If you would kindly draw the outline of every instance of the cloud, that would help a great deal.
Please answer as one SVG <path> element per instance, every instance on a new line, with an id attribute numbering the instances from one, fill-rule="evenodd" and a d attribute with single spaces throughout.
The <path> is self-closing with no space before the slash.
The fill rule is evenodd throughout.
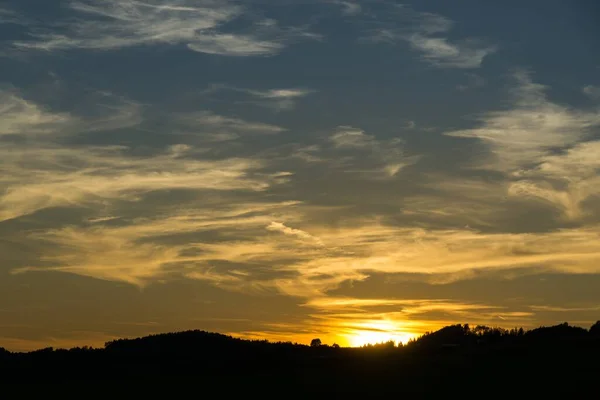
<path id="1" fill-rule="evenodd" d="M 205 150 L 183 143 L 161 148 L 146 156 L 134 155 L 129 146 L 64 145 L 64 141 L 68 136 L 126 128 L 142 124 L 141 106 L 108 93 L 95 93 L 92 97 L 93 107 L 83 106 L 85 112 L 81 115 L 54 111 L 22 97 L 15 91 L 0 91 L 0 97 L 3 101 L 0 111 L 0 135 L 10 138 L 0 143 L 1 172 L 0 185 L 4 188 L 0 193 L 0 221 L 16 218 L 49 208 L 69 206 L 74 207 L 87 207 L 117 200 L 135 201 L 147 193 L 172 189 L 193 190 L 231 191 L 237 190 L 262 191 L 270 185 L 285 182 L 290 174 L 280 171 L 269 173 L 257 172 L 265 166 L 261 160 L 240 157 L 206 158 Z M 282 132 L 284 128 L 272 125 L 226 117 L 208 112 L 168 115 L 168 122 L 175 122 L 201 136 L 217 135 L 270 134 Z M 10 140 L 11 136 L 24 136 L 31 140 Z"/>
<path id="2" fill-rule="evenodd" d="M 422 54 L 423 60 L 437 67 L 471 69 L 480 67 L 486 57 L 496 51 L 495 46 L 485 44 L 479 40 L 469 38 L 462 40 L 452 40 L 447 37 L 453 26 L 454 22 L 439 14 L 416 11 L 405 5 L 392 5 L 385 7 L 387 16 L 377 15 L 374 22 L 377 26 L 368 33 L 362 40 L 372 42 L 381 42 L 393 44 L 400 41 L 407 43 L 415 50 Z"/>
<path id="3" fill-rule="evenodd" d="M 17 146 L 0 146 L 3 162 L 4 178 L 0 180 L 6 189 L 0 197 L 0 221 L 19 217 L 47 208 L 62 206 L 84 206 L 112 199 L 135 201 L 140 195 L 159 190 L 185 189 L 190 190 L 264 190 L 269 184 L 269 177 L 250 177 L 251 171 L 261 167 L 261 161 L 239 158 L 219 160 L 203 160 L 183 157 L 169 153 L 146 157 L 127 157 L 127 149 L 116 147 L 95 147 L 79 149 L 52 147 L 25 148 Z"/>
<path id="4" fill-rule="evenodd" d="M 403 143 L 399 138 L 394 138 L 387 140 L 378 140 L 372 135 L 367 134 L 361 129 L 349 126 L 340 126 L 330 135 L 329 140 L 336 151 L 347 151 L 360 153 L 360 162 L 364 167 L 357 169 L 350 167 L 358 159 L 351 155 L 344 159 L 337 159 L 337 161 L 345 171 L 350 173 L 354 172 L 388 178 L 394 177 L 404 168 L 417 162 L 418 157 L 405 155 L 403 149 Z M 367 164 L 377 164 L 369 168 Z M 369 159 L 370 163 L 366 162 Z"/>
<path id="5" fill-rule="evenodd" d="M 312 242 L 316 244 L 321 246 L 323 245 L 322 241 L 318 238 L 313 236 L 307 232 L 297 229 L 291 228 L 279 222 L 271 222 L 266 228 L 267 230 L 272 231 L 280 232 L 286 235 L 293 236 L 299 238 L 300 240 Z"/>
<path id="6" fill-rule="evenodd" d="M 144 45 L 157 44 L 175 45 L 184 44 L 191 50 L 204 53 L 231 56 L 246 56 L 269 55 L 277 53 L 285 47 L 285 42 L 296 37 L 305 37 L 307 33 L 294 30 L 282 30 L 272 20 L 260 21 L 256 24 L 251 32 L 243 33 L 219 32 L 225 24 L 245 16 L 245 9 L 228 1 L 205 1 L 147 0 L 143 1 L 129 0 L 80 0 L 69 2 L 69 8 L 77 16 L 63 21 L 50 23 L 43 30 L 40 26 L 30 33 L 34 40 L 14 42 L 15 47 L 22 49 L 34 49 L 47 51 L 77 49 L 108 50 Z"/>
<path id="7" fill-rule="evenodd" d="M 180 204 L 176 207 L 155 209 L 152 216 L 103 221 L 28 233 L 30 243 L 49 243 L 40 261 L 42 266 L 33 265 L 14 269 L 13 273 L 29 273 L 41 270 L 65 272 L 143 286 L 149 283 L 183 276 L 204 281 L 228 290 L 251 293 L 275 291 L 285 295 L 306 299 L 307 303 L 329 310 L 341 307 L 362 309 L 368 307 L 399 306 L 407 316 L 439 311 L 452 307 L 438 304 L 415 304 L 386 299 L 379 301 L 362 301 L 341 303 L 329 298 L 328 293 L 347 281 L 360 281 L 375 273 L 418 273 L 422 280 L 438 284 L 471 278 L 475 271 L 494 271 L 501 275 L 505 269 L 510 277 L 521 268 L 570 273 L 597 273 L 600 259 L 600 231 L 597 226 L 584 229 L 565 229 L 548 233 L 502 233 L 490 234 L 471 229 L 426 229 L 386 226 L 376 221 L 350 217 L 346 225 L 333 228 L 322 224 L 306 224 L 306 230 L 295 229 L 276 220 L 284 215 L 291 225 L 306 221 L 312 210 L 311 206 L 296 202 L 269 203 L 264 196 L 255 196 L 256 202 L 242 201 L 232 193 L 224 192 L 226 203 Z M 301 245 L 268 233 L 278 232 L 300 241 Z M 455 306 L 454 311 L 466 312 L 472 310 Z M 507 315 L 507 310 L 497 310 L 496 314 Z"/>
<path id="8" fill-rule="evenodd" d="M 71 125 L 75 122 L 75 118 L 67 113 L 53 113 L 43 109 L 33 102 L 28 101 L 21 97 L 17 93 L 6 91 L 0 91 L 0 136 L 5 135 L 35 135 L 51 133 L 55 133 L 61 128 Z"/>
<path id="9" fill-rule="evenodd" d="M 1 132 L 5 135 L 20 135 L 43 134 L 43 140 L 5 141 L 0 143 L 0 223 L 17 220 L 25 215 L 45 227 L 34 234 L 20 232 L 17 238 L 31 247 L 37 243 L 43 249 L 37 263 L 17 269 L 13 273 L 21 273 L 44 270 L 68 272 L 100 279 L 126 282 L 140 286 L 173 274 L 169 266 L 178 265 L 177 275 L 217 282 L 207 258 L 180 255 L 198 249 L 192 244 L 166 245 L 159 238 L 235 226 L 236 231 L 244 224 L 260 231 L 273 220 L 274 216 L 253 217 L 249 214 L 293 206 L 293 202 L 283 203 L 240 201 L 238 197 L 245 197 L 286 181 L 290 174 L 284 171 L 264 172 L 265 161 L 243 157 L 207 158 L 203 150 L 185 143 L 175 144 L 146 155 L 135 154 L 128 146 L 67 145 L 59 136 L 127 127 L 139 122 L 137 104 L 128 103 L 85 110 L 86 117 L 51 111 L 12 92 L 2 92 L 3 103 Z M 279 127 L 206 113 L 198 113 L 183 120 L 208 131 L 221 129 L 239 133 L 276 133 L 283 130 Z M 186 191 L 226 199 L 232 209 L 213 204 L 209 206 L 185 205 L 181 201 L 162 208 L 146 203 L 147 196 L 174 190 Z M 33 215 L 45 209 L 50 216 L 59 207 L 66 207 L 85 216 L 78 224 L 64 226 L 52 218 L 39 220 Z M 100 98 L 112 101 L 114 96 L 104 93 Z M 274 251 L 269 249 L 252 248 L 251 252 Z M 141 219 L 132 216 L 140 206 Z M 150 207 L 151 217 L 144 212 L 144 207 Z M 44 248 L 44 243 L 52 243 L 51 249 Z M 234 251 L 228 251 L 229 258 L 236 256 Z M 186 269 L 189 264 L 197 265 L 195 269 Z"/>
<path id="10" fill-rule="evenodd" d="M 582 89 L 583 93 L 593 99 L 597 99 L 600 98 L 600 88 L 599 86 L 587 85 Z"/>
<path id="11" fill-rule="evenodd" d="M 91 225 L 71 226 L 32 233 L 27 238 L 31 242 L 52 244 L 52 249 L 41 256 L 42 266 L 30 266 L 14 269 L 13 274 L 41 271 L 66 272 L 105 280 L 125 282 L 139 286 L 171 277 L 184 277 L 201 280 L 220 285 L 233 284 L 226 287 L 232 290 L 242 290 L 244 274 L 231 269 L 218 269 L 211 266 L 219 261 L 238 262 L 249 262 L 252 257 L 277 252 L 273 243 L 261 244 L 241 241 L 224 243 L 226 247 L 200 239 L 172 242 L 167 239 L 183 235 L 200 236 L 201 232 L 221 231 L 220 236 L 230 232 L 244 232 L 249 237 L 255 232 L 264 229 L 265 223 L 272 217 L 269 213 L 293 207 L 295 203 L 235 203 L 232 198 L 228 207 L 207 206 L 190 206 L 183 210 L 171 209 L 150 217 L 126 220 L 119 224 L 111 224 L 110 220 L 96 221 Z"/>
<path id="12" fill-rule="evenodd" d="M 398 228 L 363 224 L 355 228 L 348 228 L 335 231 L 319 231 L 318 236 L 328 245 L 329 252 L 314 259 L 309 259 L 287 266 L 300 274 L 296 279 L 281 279 L 277 286 L 285 293 L 308 298 L 322 295 L 348 280 L 362 280 L 370 273 L 376 271 L 383 273 L 422 273 L 430 276 L 432 280 L 443 278 L 444 282 L 466 278 L 475 270 L 498 270 L 531 267 L 575 273 L 597 273 L 597 262 L 600 256 L 600 247 L 596 244 L 599 233 L 598 228 L 564 230 L 552 233 L 528 234 L 487 234 L 469 229 L 455 230 L 421 230 L 414 228 Z"/>
<path id="13" fill-rule="evenodd" d="M 339 5 L 342 9 L 342 14 L 348 16 L 352 16 L 360 14 L 362 12 L 362 8 L 361 6 L 358 2 L 346 1 L 333 1 L 334 4 Z"/>
<path id="14" fill-rule="evenodd" d="M 16 90 L 0 90 L 0 137 L 4 135 L 12 135 L 32 137 L 66 135 L 77 133 L 114 130 L 134 126 L 140 123 L 142 119 L 141 114 L 142 109 L 139 104 L 117 98 L 109 93 L 102 94 L 99 100 L 101 102 L 95 104 L 95 109 L 99 111 L 96 116 L 86 118 L 69 113 L 52 111 L 24 98 Z"/>
<path id="15" fill-rule="evenodd" d="M 273 125 L 263 123 L 246 121 L 241 119 L 233 118 L 215 114 L 209 111 L 201 111 L 199 112 L 174 115 L 178 122 L 185 123 L 192 125 L 200 125 L 218 128 L 228 129 L 236 131 L 240 131 L 261 133 L 268 134 L 279 133 L 285 131 L 285 128 Z"/>
<path id="16" fill-rule="evenodd" d="M 284 44 L 265 40 L 258 40 L 249 36 L 245 36 L 230 34 L 215 34 L 211 35 L 198 36 L 193 42 L 187 45 L 193 51 L 210 54 L 221 55 L 250 56 L 267 55 L 277 53 L 283 49 Z"/>
<path id="17" fill-rule="evenodd" d="M 354 315 L 356 319 L 363 318 L 371 318 L 384 315 L 393 319 L 406 320 L 418 316 L 422 317 L 434 313 L 443 313 L 457 320 L 475 320 L 481 321 L 493 319 L 502 316 L 523 318 L 532 316 L 533 312 L 512 312 L 504 307 L 478 303 L 470 303 L 447 299 L 389 299 L 377 298 L 325 297 L 323 298 L 316 298 L 308 301 L 305 306 L 311 307 L 330 312 L 352 312 L 344 315 L 350 316 Z M 377 308 L 391 308 L 396 310 L 385 312 L 376 312 Z"/>
<path id="18" fill-rule="evenodd" d="M 597 192 L 595 188 L 597 163 L 593 154 L 597 148 L 597 141 L 589 141 L 592 128 L 600 126 L 600 113 L 578 111 L 549 101 L 545 95 L 545 86 L 533 82 L 526 72 L 519 72 L 515 74 L 517 84 L 512 93 L 514 100 L 513 107 L 507 110 L 490 112 L 480 117 L 478 128 L 447 132 L 448 136 L 477 139 L 487 146 L 492 157 L 475 161 L 473 168 L 503 172 L 511 183 L 508 190 L 509 195 L 524 196 L 549 202 L 562 209 L 568 219 L 575 219 L 581 216 L 580 204 L 589 196 Z M 574 164 L 567 168 L 568 163 Z"/>
<path id="19" fill-rule="evenodd" d="M 509 230 L 514 229 L 509 218 L 507 218 L 507 196 L 509 184 L 502 181 L 495 181 L 465 176 L 455 176 L 449 173 L 423 173 L 419 175 L 418 188 L 404 198 L 402 202 L 403 206 L 402 213 L 405 218 L 424 226 L 440 227 L 444 226 L 453 228 L 469 226 L 487 230 Z"/>
<path id="20" fill-rule="evenodd" d="M 235 100 L 238 102 L 253 104 L 273 109 L 277 111 L 287 111 L 295 108 L 297 101 L 315 92 L 314 90 L 299 88 L 284 88 L 264 90 L 257 90 L 242 88 L 221 84 L 214 84 L 202 93 L 207 95 L 211 95 L 217 92 L 228 91 L 240 93 L 249 98 L 248 100 Z"/>
<path id="21" fill-rule="evenodd" d="M 348 126 L 342 126 L 337 128 L 337 132 L 331 135 L 330 139 L 333 143 L 336 148 L 362 148 L 371 147 L 374 142 L 374 137 L 370 135 L 365 134 L 362 130 Z"/>
<path id="22" fill-rule="evenodd" d="M 8 9 L 2 8 L 0 8 L 0 24 L 10 24 L 23 25 L 24 23 L 14 11 Z"/>
<path id="23" fill-rule="evenodd" d="M 423 58 L 427 61 L 436 66 L 443 67 L 466 68 L 476 68 L 480 67 L 485 57 L 495 51 L 495 48 L 490 46 L 484 47 L 476 43 L 471 43 L 467 41 L 460 43 L 451 43 L 445 38 L 425 36 L 421 34 L 414 34 L 409 37 L 408 41 L 413 48 L 423 53 Z"/>
<path id="24" fill-rule="evenodd" d="M 576 220 L 582 218 L 585 213 L 580 207 L 584 201 L 593 196 L 600 196 L 600 178 L 598 174 L 600 170 L 600 161 L 598 155 L 600 151 L 600 141 L 579 143 L 561 154 L 541 157 L 536 167 L 522 171 L 519 175 L 522 179 L 514 183 L 511 187 L 509 193 L 514 195 L 529 196 L 541 201 L 551 203 L 561 208 L 568 220 Z M 553 182 L 563 183 L 563 189 L 556 187 Z"/>
<path id="25" fill-rule="evenodd" d="M 284 127 L 258 122 L 246 121 L 246 120 L 219 115 L 209 111 L 197 111 L 199 112 L 181 113 L 173 114 L 169 116 L 180 128 L 183 132 L 200 136 L 209 141 L 217 142 L 233 140 L 245 135 L 271 135 L 280 133 L 286 131 Z"/>

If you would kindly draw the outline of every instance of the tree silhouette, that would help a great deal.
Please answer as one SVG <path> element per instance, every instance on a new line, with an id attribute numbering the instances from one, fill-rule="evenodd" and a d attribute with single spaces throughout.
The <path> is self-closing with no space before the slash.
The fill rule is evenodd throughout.
<path id="1" fill-rule="evenodd" d="M 317 337 L 309 345 L 285 342 L 269 342 L 265 340 L 245 340 L 225 335 L 196 330 L 152 335 L 135 339 L 120 339 L 105 343 L 104 348 L 79 347 L 68 350 L 47 348 L 27 353 L 9 352 L 0 348 L 0 384 L 26 378 L 29 385 L 42 385 L 43 379 L 54 382 L 62 382 L 67 388 L 79 382 L 89 391 L 108 382 L 140 382 L 167 385 L 187 381 L 208 393 L 216 387 L 260 393 L 266 388 L 311 398 L 316 393 L 334 392 L 347 399 L 380 397 L 384 393 L 397 398 L 432 398 L 454 389 L 461 393 L 468 389 L 501 390 L 506 387 L 509 393 L 522 393 L 522 387 L 536 388 L 533 398 L 540 398 L 540 391 L 549 390 L 547 398 L 555 398 L 560 388 L 571 392 L 586 382 L 592 385 L 600 374 L 600 364 L 593 361 L 600 359 L 600 321 L 588 329 L 563 324 L 529 330 L 455 324 L 411 340 L 404 346 L 395 346 L 393 341 L 353 348 L 342 348 L 338 345 L 327 346 Z M 546 384 L 537 384 L 534 376 L 544 376 Z M 563 398 L 577 398 L 582 397 L 569 392 Z M 433 380 L 436 384 L 422 385 Z M 294 377 L 302 377 L 301 383 Z"/>
<path id="2" fill-rule="evenodd" d="M 600 320 L 591 326 L 589 332 L 594 336 L 600 337 Z"/>

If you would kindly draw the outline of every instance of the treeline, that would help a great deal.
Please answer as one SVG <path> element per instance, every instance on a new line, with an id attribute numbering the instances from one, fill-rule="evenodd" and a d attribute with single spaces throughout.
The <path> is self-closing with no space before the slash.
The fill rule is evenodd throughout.
<path id="1" fill-rule="evenodd" d="M 558 325 L 547 327 L 541 327 L 527 331 L 522 328 L 505 329 L 496 327 L 492 328 L 486 326 L 478 325 L 472 328 L 467 324 L 461 325 L 459 324 L 445 327 L 435 332 L 428 332 L 416 340 L 410 342 L 408 346 L 423 347 L 434 347 L 440 345 L 449 347 L 454 346 L 463 346 L 508 345 L 545 346 L 555 344 L 566 344 L 576 342 L 580 344 L 592 344 L 600 339 L 600 320 L 588 330 L 580 327 L 570 325 L 566 322 Z"/>
<path id="2" fill-rule="evenodd" d="M 153 335 L 135 339 L 121 339 L 107 342 L 103 348 L 81 347 L 70 349 L 47 348 L 27 353 L 14 353 L 0 348 L 0 381 L 11 384 L 27 380 L 32 387 L 45 387 L 49 384 L 67 387 L 75 384 L 111 386 L 138 384 L 193 386 L 201 384 L 203 388 L 218 388 L 232 393 L 239 390 L 251 391 L 278 390 L 315 397 L 315 393 L 344 393 L 345 398 L 354 398 L 360 394 L 371 398 L 391 393 L 415 396 L 441 394 L 448 390 L 496 387 L 494 393 L 510 390 L 522 392 L 528 388 L 537 393 L 561 393 L 571 396 L 595 385 L 600 374 L 600 320 L 588 330 L 567 324 L 538 328 L 527 331 L 522 329 L 507 329 L 459 324 L 428 333 L 404 345 L 391 342 L 369 345 L 359 348 L 347 348 L 324 344 L 317 338 L 309 345 L 286 342 L 275 343 L 262 340 L 245 340 L 203 331 L 191 331 Z"/>
<path id="3" fill-rule="evenodd" d="M 482 347 L 499 345 L 506 346 L 533 346 L 562 345 L 576 342 L 580 344 L 593 344 L 600 339 L 600 320 L 588 329 L 570 325 L 566 322 L 558 325 L 527 330 L 520 328 L 507 329 L 479 325 L 472 327 L 468 324 L 450 325 L 433 332 L 427 332 L 423 335 L 404 344 L 391 341 L 387 342 L 368 344 L 358 348 L 342 348 L 336 344 L 331 345 L 323 344 L 319 338 L 314 338 L 310 345 L 288 342 L 270 342 L 266 340 L 246 340 L 222 334 L 197 330 L 157 334 L 131 339 L 119 339 L 107 342 L 102 349 L 88 346 L 65 349 L 56 349 L 49 347 L 29 352 L 11 352 L 0 346 L 0 360 L 4 362 L 19 359 L 31 359 L 66 356 L 70 354 L 76 356 L 89 354 L 126 355 L 137 357 L 174 355 L 185 356 L 216 353 L 221 355 L 257 352 L 264 356 L 272 354 L 306 352 L 311 355 L 321 354 L 335 354 L 334 351 L 359 353 L 371 350 L 410 350 L 417 351 L 421 349 Z"/>

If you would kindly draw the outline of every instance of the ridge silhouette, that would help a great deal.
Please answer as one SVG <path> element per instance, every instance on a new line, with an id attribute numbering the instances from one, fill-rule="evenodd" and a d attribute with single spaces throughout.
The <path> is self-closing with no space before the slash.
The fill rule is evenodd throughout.
<path id="1" fill-rule="evenodd" d="M 79 387 L 83 389 L 101 386 L 118 391 L 136 386 L 138 390 L 163 390 L 169 391 L 199 385 L 205 391 L 219 390 L 223 393 L 290 393 L 291 397 L 298 396 L 360 398 L 372 398 L 391 395 L 432 396 L 443 395 L 456 391 L 484 390 L 494 398 L 501 393 L 511 395 L 527 393 L 572 396 L 583 393 L 596 393 L 599 374 L 600 338 L 600 320 L 588 330 L 565 323 L 531 330 L 493 328 L 485 326 L 453 325 L 426 334 L 403 345 L 391 342 L 368 345 L 358 348 L 348 348 L 324 344 L 317 338 L 309 345 L 286 342 L 269 342 L 265 340 L 246 340 L 200 330 L 151 335 L 134 339 L 120 339 L 107 342 L 103 348 L 81 347 L 66 349 L 45 348 L 25 353 L 11 352 L 0 347 L 0 380 L 5 388 L 16 386 L 29 390 Z"/>

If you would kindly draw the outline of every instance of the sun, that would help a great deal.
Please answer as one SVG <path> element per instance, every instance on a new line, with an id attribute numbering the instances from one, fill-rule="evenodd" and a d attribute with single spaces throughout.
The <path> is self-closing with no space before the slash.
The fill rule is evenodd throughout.
<path id="1" fill-rule="evenodd" d="M 397 344 L 401 343 L 404 344 L 418 335 L 413 333 L 400 330 L 398 326 L 392 321 L 367 321 L 369 322 L 360 323 L 358 327 L 351 332 L 348 336 L 348 341 L 351 347 L 361 347 L 365 345 L 383 343 L 391 341 Z"/>

